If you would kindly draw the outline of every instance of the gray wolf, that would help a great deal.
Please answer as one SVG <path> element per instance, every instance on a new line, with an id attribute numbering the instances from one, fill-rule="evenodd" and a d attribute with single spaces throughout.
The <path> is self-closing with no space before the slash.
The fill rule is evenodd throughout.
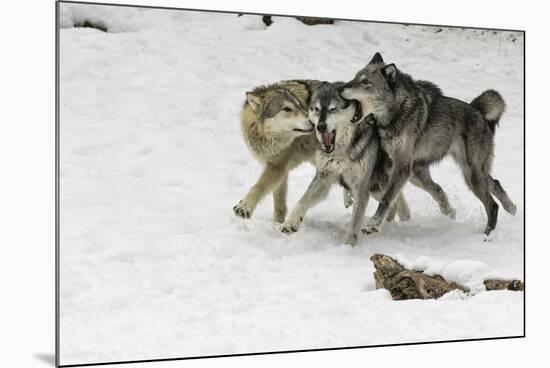
<path id="1" fill-rule="evenodd" d="M 317 144 L 313 131 L 314 126 L 309 120 L 307 114 L 307 106 L 313 91 L 317 89 L 321 82 L 313 80 L 287 80 L 264 86 L 258 87 L 246 93 L 246 100 L 240 114 L 241 129 L 244 140 L 252 154 L 264 167 L 261 175 L 257 182 L 252 186 L 246 195 L 233 209 L 237 217 L 250 218 L 258 203 L 269 193 L 273 191 L 274 215 L 274 221 L 283 223 L 287 210 L 286 202 L 289 171 L 306 161 L 313 162 Z M 346 207 L 351 205 L 351 196 L 345 192 L 344 199 Z"/>
<path id="2" fill-rule="evenodd" d="M 485 91 L 469 104 L 454 98 L 444 96 L 439 88 L 431 82 L 415 80 L 397 68 L 395 64 L 385 64 L 381 55 L 377 52 L 370 62 L 356 74 L 354 78 L 339 89 L 342 97 L 360 102 L 362 110 L 361 115 L 373 118 L 381 140 L 381 146 L 393 162 L 390 181 L 375 214 L 368 222 L 364 232 L 370 233 L 379 231 L 391 205 L 407 180 L 429 192 L 438 203 L 442 212 L 454 217 L 455 212 L 449 204 L 447 196 L 441 187 L 431 179 L 429 166 L 449 155 L 457 162 L 468 186 L 484 206 L 488 218 L 484 233 L 488 235 L 496 226 L 499 207 L 491 195 L 495 195 L 508 213 L 515 214 L 516 208 L 499 182 L 490 175 L 494 152 L 494 141 L 495 129 L 505 109 L 505 104 L 500 94 L 493 90 Z"/>
<path id="3" fill-rule="evenodd" d="M 317 204 L 327 196 L 332 185 L 338 183 L 348 190 L 353 198 L 352 218 L 347 234 L 346 243 L 355 245 L 361 224 L 368 203 L 370 192 L 377 198 L 381 197 L 381 189 L 388 180 L 385 168 L 386 162 L 380 154 L 379 141 L 376 130 L 370 126 L 370 122 L 364 121 L 358 124 L 353 124 L 349 122 L 357 120 L 357 102 L 351 102 L 342 98 L 338 92 L 338 88 L 344 84 L 340 82 L 331 83 L 323 82 L 312 96 L 308 112 L 309 120 L 315 125 L 316 135 L 322 149 L 318 150 L 316 156 L 316 174 L 305 193 L 296 205 L 288 219 L 281 227 L 281 231 L 288 233 L 297 231 L 308 209 Z M 396 211 L 402 220 L 407 220 L 410 216 L 410 211 L 404 196 L 399 192 L 398 200 L 392 209 L 391 219 Z"/>

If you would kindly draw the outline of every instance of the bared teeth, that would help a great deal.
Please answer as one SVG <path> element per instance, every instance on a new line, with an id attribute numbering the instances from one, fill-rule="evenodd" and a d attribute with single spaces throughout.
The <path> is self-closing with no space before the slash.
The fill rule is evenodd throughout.
<path id="1" fill-rule="evenodd" d="M 361 118 L 362 114 L 362 108 L 360 102 L 356 101 L 355 100 L 356 105 L 356 109 L 353 117 L 351 121 L 352 123 L 356 123 Z"/>
<path id="2" fill-rule="evenodd" d="M 321 135 L 321 142 L 325 151 L 325 152 L 329 153 L 333 151 L 335 146 L 335 130 L 333 130 L 329 132 L 323 132 Z"/>

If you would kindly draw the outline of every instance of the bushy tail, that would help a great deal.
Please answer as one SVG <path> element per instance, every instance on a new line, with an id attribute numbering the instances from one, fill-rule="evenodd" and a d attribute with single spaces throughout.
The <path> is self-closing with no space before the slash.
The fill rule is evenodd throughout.
<path id="1" fill-rule="evenodd" d="M 493 90 L 487 90 L 473 100 L 470 104 L 473 108 L 481 112 L 483 116 L 489 125 L 490 129 L 494 132 L 505 109 L 506 105 L 501 95 L 497 91 Z"/>

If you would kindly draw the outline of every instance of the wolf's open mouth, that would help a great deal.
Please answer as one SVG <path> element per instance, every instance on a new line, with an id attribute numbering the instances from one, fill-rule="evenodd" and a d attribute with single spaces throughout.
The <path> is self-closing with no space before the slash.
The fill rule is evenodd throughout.
<path id="1" fill-rule="evenodd" d="M 352 119 L 351 120 L 352 123 L 355 123 L 359 121 L 363 116 L 362 107 L 360 102 L 356 100 L 352 100 L 355 104 L 356 108 L 355 113 Z"/>
<path id="2" fill-rule="evenodd" d="M 335 140 L 336 132 L 337 131 L 333 130 L 331 131 L 327 131 L 320 133 L 323 149 L 324 147 L 325 152 L 330 153 L 334 150 L 335 146 Z"/>

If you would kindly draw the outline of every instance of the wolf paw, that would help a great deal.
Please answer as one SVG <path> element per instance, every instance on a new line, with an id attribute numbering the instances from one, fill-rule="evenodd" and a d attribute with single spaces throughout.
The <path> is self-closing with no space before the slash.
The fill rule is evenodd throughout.
<path id="1" fill-rule="evenodd" d="M 506 206 L 504 206 L 505 211 L 506 211 L 512 215 L 515 215 L 517 212 L 517 207 L 513 203 Z"/>
<path id="2" fill-rule="evenodd" d="M 376 219 L 372 219 L 368 221 L 366 227 L 361 230 L 363 234 L 367 235 L 379 232 L 381 228 L 381 221 L 375 220 Z"/>
<path id="3" fill-rule="evenodd" d="M 280 227 L 281 232 L 288 234 L 292 233 L 297 232 L 298 228 L 286 225 L 284 225 Z"/>
<path id="4" fill-rule="evenodd" d="M 249 207 L 241 200 L 238 204 L 233 207 L 233 212 L 239 217 L 247 219 L 251 217 L 253 209 Z"/>
<path id="5" fill-rule="evenodd" d="M 456 210 L 453 208 L 452 208 L 448 210 L 446 214 L 448 216 L 453 220 L 456 220 Z"/>
<path id="6" fill-rule="evenodd" d="M 351 245 L 351 246 L 355 246 L 357 242 L 358 238 L 358 237 L 357 233 L 354 233 L 352 232 L 347 234 L 345 243 Z"/>
<path id="7" fill-rule="evenodd" d="M 302 221 L 302 220 L 301 216 L 300 218 L 289 218 L 280 228 L 281 232 L 289 234 L 289 233 L 293 233 L 298 231 L 299 228 Z"/>
<path id="8" fill-rule="evenodd" d="M 484 231 L 485 236 L 488 237 L 489 237 L 489 236 L 494 229 L 496 227 L 487 225 Z M 485 241 L 487 241 L 486 239 Z"/>
<path id="9" fill-rule="evenodd" d="M 403 222 L 409 221 L 411 217 L 410 211 L 408 210 L 406 211 L 398 211 L 398 216 L 400 221 Z"/>

